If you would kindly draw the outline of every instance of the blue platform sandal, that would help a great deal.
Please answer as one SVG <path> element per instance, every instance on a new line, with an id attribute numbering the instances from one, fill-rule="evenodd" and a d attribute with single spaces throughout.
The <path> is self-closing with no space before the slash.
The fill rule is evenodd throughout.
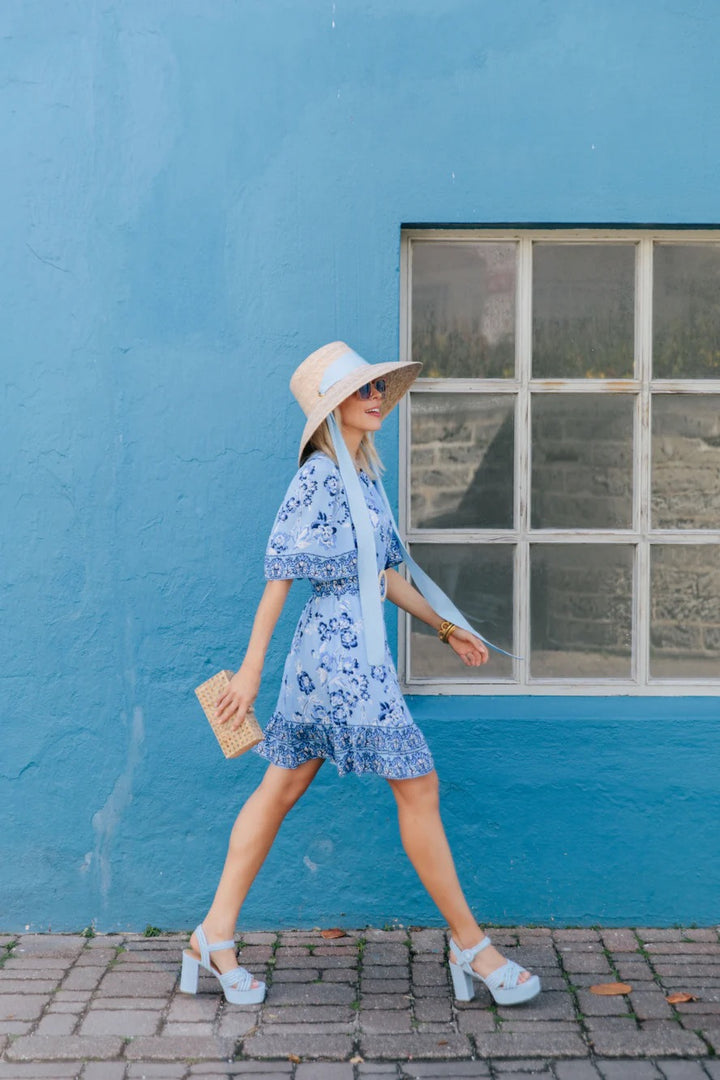
<path id="1" fill-rule="evenodd" d="M 200 947 L 200 957 L 191 950 L 183 950 L 180 989 L 183 993 L 197 994 L 199 971 L 200 966 L 215 976 L 221 984 L 226 1000 L 233 1004 L 259 1004 L 264 1000 L 266 992 L 266 984 L 258 979 L 258 986 L 252 987 L 254 978 L 244 967 L 237 967 L 225 973 L 221 973 L 212 963 L 210 953 L 226 949 L 235 949 L 235 941 L 225 941 L 209 944 L 201 923 L 194 932 Z"/>
<path id="2" fill-rule="evenodd" d="M 518 1004 L 531 1000 L 539 994 L 541 988 L 540 979 L 535 974 L 520 984 L 518 980 L 524 969 L 511 959 L 484 978 L 470 966 L 472 961 L 478 953 L 491 944 L 490 938 L 485 936 L 477 945 L 470 949 L 462 950 L 451 937 L 450 948 L 456 958 L 456 962 L 450 961 L 450 969 L 452 977 L 455 998 L 460 1001 L 471 1001 L 475 993 L 475 980 L 483 982 L 487 987 L 496 1003 L 500 1005 L 511 1005 Z"/>

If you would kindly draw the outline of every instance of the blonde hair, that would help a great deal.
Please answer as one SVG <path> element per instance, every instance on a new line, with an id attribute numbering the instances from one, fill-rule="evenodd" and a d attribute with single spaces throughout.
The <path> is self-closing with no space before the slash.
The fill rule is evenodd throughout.
<path id="1" fill-rule="evenodd" d="M 385 469 L 375 447 L 373 433 L 367 432 L 362 435 L 355 461 L 368 475 L 372 480 L 379 476 Z M 324 453 L 332 460 L 338 464 L 327 420 L 323 420 L 310 438 L 303 452 L 302 459 L 303 463 L 312 452 L 319 451 Z M 340 430 L 342 430 L 341 415 L 338 407 L 333 413 Z"/>

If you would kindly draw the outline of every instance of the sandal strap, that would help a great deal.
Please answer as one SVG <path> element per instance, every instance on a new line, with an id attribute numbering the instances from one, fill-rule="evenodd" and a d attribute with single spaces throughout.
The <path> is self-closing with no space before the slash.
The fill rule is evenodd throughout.
<path id="1" fill-rule="evenodd" d="M 469 949 L 461 950 L 452 937 L 450 940 L 450 948 L 455 953 L 458 963 L 462 966 L 470 966 L 476 955 L 491 944 L 491 939 L 486 935 L 478 944 Z"/>
<path id="2" fill-rule="evenodd" d="M 507 990 L 514 989 L 518 984 L 520 975 L 526 970 L 514 961 L 508 960 L 504 965 L 489 974 L 484 981 L 486 985 L 491 991 L 501 988 Z"/>
<path id="3" fill-rule="evenodd" d="M 202 924 L 199 924 L 194 931 L 200 947 L 201 961 L 204 967 L 211 968 L 210 953 L 228 948 L 235 949 L 235 942 L 232 940 L 228 941 L 216 942 L 212 944 L 208 943 Z"/>
<path id="4" fill-rule="evenodd" d="M 241 991 L 245 991 L 250 989 L 253 981 L 253 976 L 243 967 L 238 967 L 226 973 L 219 975 L 219 980 L 224 989 L 232 988 Z"/>

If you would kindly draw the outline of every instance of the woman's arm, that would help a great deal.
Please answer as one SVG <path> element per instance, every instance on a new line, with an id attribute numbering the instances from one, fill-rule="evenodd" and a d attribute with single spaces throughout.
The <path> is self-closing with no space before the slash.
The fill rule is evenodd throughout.
<path id="1" fill-rule="evenodd" d="M 390 568 L 386 570 L 387 578 L 387 598 L 405 611 L 429 625 L 435 630 L 439 630 L 443 620 L 415 587 L 394 569 Z M 488 650 L 481 639 L 458 626 L 448 640 L 448 644 L 466 665 L 476 667 L 486 663 L 489 658 Z"/>
<path id="2" fill-rule="evenodd" d="M 217 717 L 220 723 L 226 723 L 234 717 L 232 728 L 237 729 L 257 696 L 267 649 L 293 580 L 272 580 L 267 582 L 256 613 L 249 643 L 242 665 L 232 678 L 227 689 L 217 702 Z"/>

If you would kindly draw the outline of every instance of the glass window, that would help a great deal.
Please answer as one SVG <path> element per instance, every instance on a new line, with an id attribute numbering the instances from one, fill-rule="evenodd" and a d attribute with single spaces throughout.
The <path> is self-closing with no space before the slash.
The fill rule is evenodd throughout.
<path id="1" fill-rule="evenodd" d="M 510 377 L 514 373 L 515 331 L 516 245 L 512 243 L 419 243 L 413 244 L 412 337 L 412 359 L 424 363 L 423 377 Z"/>
<path id="2" fill-rule="evenodd" d="M 533 251 L 533 376 L 537 378 L 630 378 L 633 372 L 635 246 L 630 244 L 567 244 L 535 243 Z"/>
<path id="3" fill-rule="evenodd" d="M 652 612 L 651 623 L 650 673 L 653 678 L 717 678 L 720 673 L 720 545 L 657 545 L 652 548 L 651 578 Z"/>
<path id="4" fill-rule="evenodd" d="M 411 523 L 418 528 L 511 528 L 513 523 L 514 475 L 514 397 L 510 395 L 440 394 L 416 394 L 412 400 L 411 423 Z"/>
<path id="5" fill-rule="evenodd" d="M 720 378 L 720 244 L 669 244 L 657 243 L 654 250 L 653 297 L 653 349 L 655 377 L 664 379 L 687 378 Z"/>
<path id="6" fill-rule="evenodd" d="M 401 520 L 419 563 L 441 584 L 485 636 L 517 657 L 494 654 L 483 669 L 465 669 L 429 628 L 401 619 L 401 673 L 411 689 L 448 693 L 448 686 L 473 693 L 573 692 L 662 693 L 673 682 L 700 694 L 720 692 L 720 239 L 712 231 L 487 229 L 406 232 L 403 237 L 403 355 L 424 361 L 424 370 L 401 406 L 404 460 Z"/>

